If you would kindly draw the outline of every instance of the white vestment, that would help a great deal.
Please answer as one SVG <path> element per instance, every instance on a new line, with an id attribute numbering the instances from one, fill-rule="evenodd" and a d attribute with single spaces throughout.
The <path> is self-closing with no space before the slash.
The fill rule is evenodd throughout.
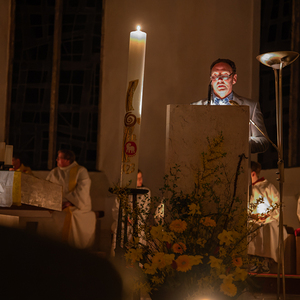
<path id="1" fill-rule="evenodd" d="M 270 216 L 261 224 L 257 225 L 264 225 L 255 232 L 256 237 L 251 240 L 248 246 L 248 254 L 258 256 L 272 258 L 276 262 L 278 262 L 279 256 L 278 250 L 279 236 L 279 208 L 278 208 L 271 212 L 270 211 Z M 252 195 L 250 199 L 250 203 L 255 204 L 261 196 L 265 202 L 259 204 L 253 213 L 261 213 L 266 212 L 266 209 L 275 204 L 279 204 L 280 200 L 280 196 L 279 193 L 273 184 L 264 179 L 264 180 L 256 182 L 252 187 Z M 287 239 L 287 233 L 285 228 L 283 228 L 283 240 Z"/>
<path id="2" fill-rule="evenodd" d="M 86 248 L 92 246 L 94 240 L 96 224 L 96 217 L 92 209 L 90 194 L 91 181 L 87 169 L 78 165 L 77 162 L 74 162 L 66 167 L 56 167 L 50 172 L 46 179 L 54 183 L 60 184 L 63 189 L 63 203 L 69 201 L 75 206 L 70 206 L 60 212 L 53 212 L 51 220 L 45 220 L 39 224 L 38 232 L 64 241 L 64 235 L 69 244 L 78 248 Z M 68 231 L 66 237 L 66 230 Z"/>
<path id="3" fill-rule="evenodd" d="M 298 196 L 297 207 L 297 215 L 300 222 L 300 196 Z"/>

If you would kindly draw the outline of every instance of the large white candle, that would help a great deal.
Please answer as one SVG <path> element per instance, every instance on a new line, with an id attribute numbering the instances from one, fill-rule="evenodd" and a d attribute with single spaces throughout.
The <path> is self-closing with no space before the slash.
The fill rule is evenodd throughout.
<path id="1" fill-rule="evenodd" d="M 139 148 L 139 143 L 141 119 L 143 90 L 144 72 L 145 59 L 146 41 L 146 33 L 141 31 L 139 25 L 136 30 L 130 33 L 129 55 L 127 81 L 127 88 L 125 105 L 126 113 L 125 111 L 124 123 L 122 159 L 121 176 L 121 187 L 127 186 L 131 188 L 136 188 L 137 174 L 138 170 Z"/>

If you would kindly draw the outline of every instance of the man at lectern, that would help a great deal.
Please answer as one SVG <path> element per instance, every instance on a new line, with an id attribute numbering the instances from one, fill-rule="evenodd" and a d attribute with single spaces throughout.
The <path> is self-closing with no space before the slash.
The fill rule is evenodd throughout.
<path id="1" fill-rule="evenodd" d="M 221 59 L 219 58 L 211 64 L 210 71 L 210 78 L 211 80 L 210 84 L 209 99 L 202 100 L 192 103 L 192 105 L 248 105 L 250 109 L 250 118 L 264 134 L 262 134 L 251 122 L 250 127 L 249 138 L 251 153 L 257 153 L 266 151 L 269 144 L 267 137 L 266 139 L 267 134 L 259 103 L 240 96 L 233 92 L 233 86 L 237 81 L 237 76 L 235 63 L 228 59 Z"/>

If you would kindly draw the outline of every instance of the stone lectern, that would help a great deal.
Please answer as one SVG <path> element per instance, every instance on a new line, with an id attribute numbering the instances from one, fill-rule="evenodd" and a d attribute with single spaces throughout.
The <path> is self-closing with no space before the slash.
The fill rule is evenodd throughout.
<path id="1" fill-rule="evenodd" d="M 220 156 L 215 161 L 215 165 L 210 165 L 211 169 L 218 167 L 218 171 L 208 180 L 213 181 L 214 186 L 220 195 L 230 194 L 240 198 L 245 205 L 241 205 L 245 208 L 247 204 L 250 176 L 248 169 L 249 163 L 249 106 L 223 106 L 205 105 L 201 106 L 178 104 L 167 105 L 166 152 L 166 174 L 169 174 L 171 168 L 177 165 L 180 171 L 178 175 L 177 188 L 184 193 L 191 193 L 199 179 L 199 174 L 213 161 L 210 156 Z M 214 210 L 211 206 L 208 210 Z"/>

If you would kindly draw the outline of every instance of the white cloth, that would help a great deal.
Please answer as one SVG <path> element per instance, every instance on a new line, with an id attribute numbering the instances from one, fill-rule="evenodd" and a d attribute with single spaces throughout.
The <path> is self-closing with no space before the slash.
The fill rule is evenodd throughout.
<path id="1" fill-rule="evenodd" d="M 278 262 L 279 256 L 278 246 L 279 240 L 279 222 L 274 221 L 269 223 L 265 224 L 254 233 L 257 234 L 254 239 L 252 239 L 248 245 L 248 254 L 263 257 L 272 258 L 276 262 Z M 283 240 L 285 241 L 288 235 L 285 228 L 283 228 Z"/>
<path id="2" fill-rule="evenodd" d="M 10 171 L 1 171 L 0 174 L 0 207 L 9 207 L 12 205 L 13 201 L 12 195 L 14 176 L 14 172 Z"/>
<path id="3" fill-rule="evenodd" d="M 69 244 L 78 248 L 86 248 L 92 245 L 94 241 L 96 222 L 95 212 L 91 211 L 92 207 L 91 203 L 90 192 L 91 181 L 87 169 L 78 165 L 76 161 L 70 165 L 63 168 L 56 167 L 50 172 L 46 179 L 54 183 L 60 184 L 63 188 L 63 202 L 71 202 L 74 206 L 70 206 L 71 214 L 71 229 L 68 240 Z M 51 220 L 44 220 L 44 222 L 40 223 L 38 230 L 41 234 L 45 234 L 55 238 L 61 239 L 63 227 L 65 222 L 66 212 L 62 211 L 63 212 L 53 212 Z M 78 169 L 76 176 L 76 185 L 74 189 L 70 191 L 69 190 L 70 170 L 77 165 Z"/>
<path id="4" fill-rule="evenodd" d="M 276 262 L 278 262 L 279 256 L 278 250 L 279 236 L 279 208 L 271 212 L 269 217 L 265 221 L 262 227 L 255 231 L 256 236 L 249 242 L 248 247 L 248 254 L 258 256 L 264 257 L 271 258 Z M 252 195 L 250 199 L 250 203 L 256 203 L 258 198 L 263 197 L 264 203 L 258 205 L 258 207 L 252 213 L 261 213 L 261 210 L 277 203 L 279 204 L 280 198 L 279 194 L 275 186 L 266 180 L 255 183 L 252 187 Z M 288 235 L 285 228 L 283 228 L 283 240 L 285 241 Z M 256 226 L 260 226 L 259 224 Z"/>
<path id="5" fill-rule="evenodd" d="M 300 222 L 300 196 L 298 197 L 297 208 L 297 215 Z"/>

